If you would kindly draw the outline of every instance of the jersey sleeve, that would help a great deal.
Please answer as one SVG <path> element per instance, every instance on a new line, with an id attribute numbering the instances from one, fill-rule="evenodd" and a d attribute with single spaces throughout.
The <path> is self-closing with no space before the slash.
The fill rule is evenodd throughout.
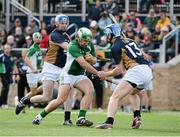
<path id="1" fill-rule="evenodd" d="M 27 56 L 29 57 L 33 56 L 34 52 L 35 54 L 35 50 L 32 46 L 28 51 Z"/>
<path id="2" fill-rule="evenodd" d="M 80 47 L 79 49 L 78 46 L 71 44 L 70 44 L 68 48 L 68 52 L 75 58 L 77 58 L 83 55 L 81 53 L 80 51 Z"/>
<path id="3" fill-rule="evenodd" d="M 96 57 L 96 53 L 94 45 L 91 43 L 91 50 L 90 54 L 94 57 Z"/>
<path id="4" fill-rule="evenodd" d="M 65 41 L 65 37 L 63 35 L 56 33 L 58 32 L 53 32 L 51 35 L 51 40 L 56 43 L 61 44 Z"/>
<path id="5" fill-rule="evenodd" d="M 115 64 L 120 64 L 121 62 L 121 55 L 122 51 L 120 45 L 119 47 L 118 43 L 114 43 L 114 45 L 112 49 L 111 50 L 113 59 L 114 59 Z"/>

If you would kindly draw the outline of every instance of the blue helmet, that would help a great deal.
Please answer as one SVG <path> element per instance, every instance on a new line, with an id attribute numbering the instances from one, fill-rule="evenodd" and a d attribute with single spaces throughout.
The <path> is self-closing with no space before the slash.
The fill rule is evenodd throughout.
<path id="1" fill-rule="evenodd" d="M 111 25 L 107 25 L 104 29 L 104 32 L 107 36 L 111 34 L 111 36 L 113 36 L 117 37 L 121 35 L 121 29 L 119 25 L 117 24 L 109 24 Z"/>
<path id="2" fill-rule="evenodd" d="M 56 16 L 55 19 L 55 23 L 58 24 L 62 22 L 66 22 L 69 23 L 69 17 L 68 16 L 63 14 L 60 14 Z"/>

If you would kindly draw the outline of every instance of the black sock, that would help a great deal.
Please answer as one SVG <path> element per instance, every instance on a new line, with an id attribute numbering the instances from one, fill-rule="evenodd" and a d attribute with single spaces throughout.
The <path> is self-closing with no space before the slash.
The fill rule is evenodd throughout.
<path id="1" fill-rule="evenodd" d="M 146 106 L 144 105 L 142 105 L 142 109 L 146 109 Z"/>
<path id="2" fill-rule="evenodd" d="M 138 116 L 139 117 L 141 117 L 140 111 L 139 110 L 135 110 L 134 113 L 134 118 Z"/>
<path id="3" fill-rule="evenodd" d="M 26 105 L 31 104 L 30 98 L 28 97 L 26 98 L 22 98 L 23 101 L 22 102 Z"/>
<path id="4" fill-rule="evenodd" d="M 122 104 L 121 107 L 122 113 L 124 110 L 124 106 Z"/>
<path id="5" fill-rule="evenodd" d="M 113 126 L 114 118 L 110 117 L 109 117 L 107 118 L 105 123 L 108 124 L 112 124 Z"/>
<path id="6" fill-rule="evenodd" d="M 151 105 L 148 106 L 148 111 L 151 111 Z"/>
<path id="7" fill-rule="evenodd" d="M 65 111 L 64 120 L 67 121 L 65 120 L 70 120 L 71 112 L 69 111 Z"/>

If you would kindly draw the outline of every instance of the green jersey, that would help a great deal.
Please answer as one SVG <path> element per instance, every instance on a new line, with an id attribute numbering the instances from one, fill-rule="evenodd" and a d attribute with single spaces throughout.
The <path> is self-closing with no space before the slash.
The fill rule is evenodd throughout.
<path id="1" fill-rule="evenodd" d="M 1 48 L 0 51 L 0 74 L 2 74 L 6 73 L 6 69 L 4 63 L 4 54 Z"/>
<path id="2" fill-rule="evenodd" d="M 69 74 L 76 75 L 80 75 L 85 73 L 85 69 L 83 69 L 75 59 L 80 57 L 83 56 L 83 57 L 88 53 L 95 57 L 96 56 L 95 49 L 92 43 L 91 43 L 86 47 L 81 47 L 76 39 L 72 41 L 71 41 L 68 46 L 67 55 L 66 66 L 65 64 L 64 71 L 65 71 Z"/>
<path id="3" fill-rule="evenodd" d="M 36 69 L 34 70 L 39 70 L 42 64 L 42 51 L 37 43 L 34 43 L 29 49 L 27 55 L 29 58 L 33 67 Z M 29 73 L 30 69 L 30 67 L 28 70 Z"/>

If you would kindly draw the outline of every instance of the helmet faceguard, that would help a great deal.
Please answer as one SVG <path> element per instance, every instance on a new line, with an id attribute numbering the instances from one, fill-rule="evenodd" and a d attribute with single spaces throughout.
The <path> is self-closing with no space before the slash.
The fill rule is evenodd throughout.
<path id="1" fill-rule="evenodd" d="M 61 23 L 69 23 L 69 17 L 68 16 L 63 14 L 60 14 L 55 17 L 55 22 L 57 26 Z"/>
<path id="2" fill-rule="evenodd" d="M 107 25 L 104 29 L 104 32 L 108 39 L 108 41 L 111 41 L 113 37 L 119 37 L 121 34 L 121 27 L 120 29 L 119 25 L 115 24 L 109 24 L 111 25 Z"/>
<path id="3" fill-rule="evenodd" d="M 79 29 L 77 33 L 77 37 L 81 40 L 86 40 L 91 41 L 92 39 L 92 33 L 88 28 L 84 27 L 83 27 Z"/>
<path id="4" fill-rule="evenodd" d="M 42 40 L 42 36 L 39 32 L 35 32 L 34 34 L 33 32 L 33 40 L 34 42 L 41 41 Z"/>

